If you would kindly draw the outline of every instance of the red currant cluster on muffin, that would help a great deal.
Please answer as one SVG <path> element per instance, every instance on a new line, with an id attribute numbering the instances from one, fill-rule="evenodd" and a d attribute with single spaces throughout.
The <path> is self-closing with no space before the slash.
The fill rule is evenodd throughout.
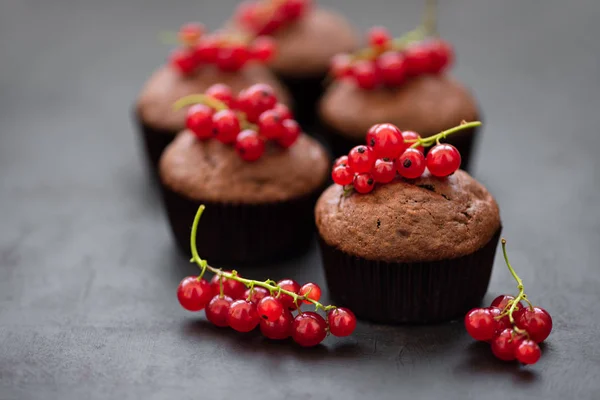
<path id="1" fill-rule="evenodd" d="M 453 50 L 450 44 L 444 40 L 437 37 L 426 38 L 412 33 L 405 37 L 396 39 L 392 38 L 386 29 L 381 27 L 373 27 L 368 34 L 369 47 L 353 54 L 339 54 L 332 59 L 331 74 L 335 79 L 352 79 L 361 89 L 370 90 L 381 86 L 390 87 L 397 87 L 403 85 L 408 79 L 427 74 L 440 74 L 450 66 L 454 58 Z"/>
<path id="2" fill-rule="evenodd" d="M 480 122 L 465 123 L 427 138 L 422 138 L 416 133 L 412 131 L 402 131 L 393 124 L 386 123 L 373 125 L 367 133 L 366 140 L 367 144 L 354 147 L 347 156 L 343 156 L 336 160 L 332 172 L 332 178 L 335 183 L 343 186 L 350 185 L 359 193 L 368 193 L 373 190 L 375 183 L 385 184 L 394 180 L 397 175 L 409 179 L 415 179 L 423 175 L 427 168 L 432 176 L 443 177 L 450 175 L 460 168 L 461 156 L 457 149 L 449 144 L 442 144 L 438 141 L 453 133 L 480 125 Z M 423 148 L 435 144 L 425 156 Z"/>
<path id="3" fill-rule="evenodd" d="M 267 142 L 272 141 L 284 148 L 288 148 L 294 144 L 300 135 L 301 129 L 299 125 L 294 119 L 288 107 L 279 102 L 272 88 L 266 84 L 256 84 L 244 90 L 236 97 L 229 86 L 222 84 L 214 84 L 204 94 L 192 95 L 180 99 L 176 104 L 176 108 L 192 105 L 187 111 L 186 126 L 200 140 L 216 139 L 223 143 L 234 145 L 239 156 L 246 161 L 256 161 L 264 154 Z"/>
<path id="4" fill-rule="evenodd" d="M 265 37 L 253 37 L 221 32 L 206 34 L 203 25 L 198 23 L 189 23 L 181 27 L 177 37 L 182 46 L 173 51 L 170 56 L 169 63 L 184 75 L 191 75 L 204 65 L 214 65 L 223 71 L 234 72 L 239 70 L 251 61 L 264 63 L 271 59 L 275 52 L 275 45 L 272 39 Z"/>
<path id="5" fill-rule="evenodd" d="M 247 29 L 257 35 L 268 35 L 273 33 L 284 26 L 302 17 L 311 6 L 312 0 L 259 0 L 257 1 L 246 1 L 239 5 L 236 11 L 236 18 L 239 24 Z"/>

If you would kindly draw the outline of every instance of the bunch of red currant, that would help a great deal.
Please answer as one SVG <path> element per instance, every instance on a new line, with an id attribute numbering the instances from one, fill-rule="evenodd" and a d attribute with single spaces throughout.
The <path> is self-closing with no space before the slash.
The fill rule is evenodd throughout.
<path id="1" fill-rule="evenodd" d="M 191 105 L 187 112 L 186 126 L 198 139 L 203 140 L 214 138 L 226 144 L 234 145 L 237 152 L 244 161 L 256 161 L 264 154 L 267 141 L 272 141 L 287 149 L 294 144 L 300 135 L 301 129 L 299 125 L 294 119 L 288 107 L 278 101 L 273 89 L 268 84 L 256 84 L 240 92 L 237 98 L 233 93 L 231 88 L 223 84 L 214 84 L 204 94 L 192 95 L 180 99 L 175 105 L 176 109 Z"/>
<path id="2" fill-rule="evenodd" d="M 384 27 L 376 27 L 371 29 L 368 35 L 370 47 L 353 54 L 338 54 L 332 59 L 331 70 L 332 76 L 337 79 L 352 79 L 361 89 L 370 90 L 380 86 L 391 87 L 398 87 L 405 83 L 407 79 L 426 74 L 440 74 L 451 65 L 454 57 L 451 45 L 447 42 L 439 38 L 427 38 L 419 37 L 416 41 L 413 34 L 407 39 L 403 38 L 393 39 Z"/>
<path id="3" fill-rule="evenodd" d="M 501 295 L 494 299 L 488 308 L 474 308 L 465 315 L 465 326 L 469 334 L 476 340 L 485 341 L 491 344 L 491 350 L 496 357 L 505 361 L 517 360 L 524 364 L 535 364 L 541 356 L 541 351 L 538 345 L 548 337 L 552 329 L 552 319 L 549 313 L 542 308 L 532 305 L 524 292 L 523 283 L 509 263 L 506 251 L 506 241 L 502 238 L 502 246 L 505 259 L 508 268 L 517 282 L 519 293 L 516 297 L 509 295 Z M 527 302 L 525 306 L 521 301 Z"/>
<path id="4" fill-rule="evenodd" d="M 273 33 L 282 27 L 302 17 L 312 5 L 312 0 L 259 0 L 257 1 L 245 1 L 238 6 L 236 13 L 236 19 L 240 25 L 257 35 L 268 35 Z"/>
<path id="5" fill-rule="evenodd" d="M 211 64 L 216 66 L 223 71 L 234 72 L 239 70 L 250 61 L 266 62 L 272 58 L 275 52 L 275 43 L 270 37 L 261 37 L 251 38 L 238 35 L 219 33 L 205 35 L 203 25 L 196 23 L 190 23 L 181 27 L 177 39 L 182 45 L 171 53 L 169 63 L 184 75 L 190 75 L 196 72 L 201 66 Z"/>
<path id="6" fill-rule="evenodd" d="M 336 160 L 332 172 L 332 178 L 334 183 L 344 186 L 352 185 L 355 190 L 360 193 L 368 193 L 373 190 L 375 183 L 385 184 L 394 180 L 398 173 L 402 178 L 413 179 L 420 177 L 427 168 L 433 176 L 444 177 L 453 173 L 460 167 L 461 157 L 457 149 L 449 144 L 440 144 L 439 140 L 455 132 L 481 125 L 478 121 L 468 123 L 464 122 L 458 126 L 426 138 L 421 138 L 417 133 L 410 131 L 401 132 L 395 125 L 387 123 L 374 125 L 369 129 L 366 139 L 367 145 L 360 145 L 353 148 L 347 156 L 343 156 Z M 435 144 L 425 156 L 423 148 Z"/>
<path id="7" fill-rule="evenodd" d="M 187 277 L 180 282 L 177 291 L 177 297 L 182 307 L 190 311 L 198 311 L 205 309 L 207 319 L 218 327 L 230 327 L 239 332 L 249 332 L 259 326 L 263 335 L 269 339 L 282 340 L 290 337 L 301 346 L 308 347 L 316 346 L 324 340 L 328 332 L 335 336 L 342 337 L 350 335 L 356 327 L 356 318 L 350 310 L 333 306 L 325 306 L 320 303 L 321 289 L 316 283 L 307 283 L 302 286 L 289 278 L 275 282 L 271 280 L 263 281 L 244 279 L 235 271 L 223 271 L 209 266 L 207 262 L 199 257 L 196 247 L 196 236 L 197 228 L 204 206 L 200 206 L 193 223 L 191 237 L 192 259 L 201 269 L 200 275 Z M 210 283 L 202 277 L 207 269 L 215 274 Z M 312 304 L 315 308 L 314 312 L 301 310 L 302 304 Z M 326 312 L 326 319 L 319 314 L 318 309 Z M 295 316 L 291 312 L 298 312 Z"/>

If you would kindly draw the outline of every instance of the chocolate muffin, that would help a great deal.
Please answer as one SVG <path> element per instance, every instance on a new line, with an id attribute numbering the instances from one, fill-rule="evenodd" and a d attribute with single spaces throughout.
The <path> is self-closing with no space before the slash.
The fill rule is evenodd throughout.
<path id="1" fill-rule="evenodd" d="M 345 197 L 343 186 L 333 185 L 324 192 L 317 203 L 315 213 L 324 267 L 331 296 L 341 305 L 349 307 L 361 318 L 382 323 L 430 323 L 458 318 L 481 301 L 487 289 L 501 229 L 498 205 L 487 190 L 464 171 L 460 170 L 446 178 L 433 177 L 427 173 L 420 178 L 409 181 L 398 178 L 390 184 L 378 186 L 370 194 L 362 195 L 355 192 Z"/>
<path id="2" fill-rule="evenodd" d="M 274 145 L 269 145 L 265 154 L 257 161 L 249 163 L 242 160 L 233 147 L 214 140 L 198 141 L 190 131 L 184 131 L 167 147 L 160 161 L 160 175 L 167 214 L 175 240 L 186 256 L 191 252 L 189 242 L 191 222 L 200 204 L 206 204 L 206 209 L 198 230 L 197 242 L 200 253 L 211 262 L 222 264 L 263 262 L 292 257 L 308 249 L 314 230 L 313 207 L 327 180 L 329 159 L 323 147 L 315 140 L 304 134 L 287 150 Z"/>
<path id="3" fill-rule="evenodd" d="M 214 66 L 207 65 L 201 68 L 194 74 L 190 76 L 183 75 L 169 64 L 158 69 L 146 83 L 137 101 L 135 109 L 135 115 L 152 170 L 157 168 L 160 156 L 167 145 L 172 141 L 176 134 L 185 128 L 185 120 L 187 108 L 176 111 L 172 107 L 178 99 L 191 94 L 202 93 L 210 86 L 217 83 L 223 83 L 229 86 L 237 93 L 243 89 L 256 83 L 267 83 L 273 88 L 282 103 L 290 105 L 290 97 L 287 91 L 270 71 L 261 65 L 249 65 L 235 72 L 224 71 Z"/>
<path id="4" fill-rule="evenodd" d="M 383 122 L 389 122 L 404 130 L 416 131 L 423 137 L 427 137 L 459 124 L 462 120 L 471 121 L 480 119 L 476 102 L 469 90 L 448 75 L 422 75 L 408 81 L 400 87 L 394 88 L 383 87 L 372 90 L 364 90 L 348 80 L 339 80 L 332 84 L 324 96 L 320 104 L 320 115 L 324 129 L 324 133 L 331 142 L 333 152 L 335 156 L 346 154 L 352 147 L 364 143 L 364 134 L 372 125 Z M 449 137 L 447 142 L 457 147 L 462 156 L 462 169 L 469 170 L 470 157 L 478 129 L 470 129 Z"/>

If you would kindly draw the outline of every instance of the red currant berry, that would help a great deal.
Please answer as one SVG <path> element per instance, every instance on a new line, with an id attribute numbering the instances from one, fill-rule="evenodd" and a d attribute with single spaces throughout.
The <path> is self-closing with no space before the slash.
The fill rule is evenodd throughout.
<path id="1" fill-rule="evenodd" d="M 384 159 L 378 159 L 375 164 L 372 170 L 371 169 L 371 174 L 375 182 L 382 183 L 389 183 L 395 178 L 396 174 L 396 169 L 393 161 L 386 158 Z"/>
<path id="2" fill-rule="evenodd" d="M 257 30 L 257 21 L 259 16 L 257 12 L 258 8 L 258 4 L 254 1 L 244 1 L 238 5 L 235 11 L 235 17 L 238 22 L 242 25 L 254 31 Z"/>
<path id="3" fill-rule="evenodd" d="M 404 54 L 407 66 L 407 73 L 412 76 L 416 76 L 424 74 L 431 73 L 433 68 L 435 65 L 435 59 L 436 55 L 429 50 L 428 46 L 424 43 L 420 43 L 409 46 L 405 51 Z"/>
<path id="4" fill-rule="evenodd" d="M 357 173 L 365 173 L 370 172 L 374 165 L 377 158 L 376 156 L 370 147 L 361 145 L 355 147 L 349 152 L 348 157 L 348 164 L 353 171 Z"/>
<path id="5" fill-rule="evenodd" d="M 363 89 L 368 90 L 374 89 L 378 83 L 377 70 L 374 62 L 366 60 L 358 60 L 353 64 L 352 69 L 352 74 L 358 86 Z"/>
<path id="6" fill-rule="evenodd" d="M 244 298 L 244 294 L 246 287 L 242 282 L 236 281 L 232 279 L 223 278 L 223 294 L 230 297 L 235 300 Z M 212 293 L 216 296 L 220 294 L 220 284 L 218 275 L 214 275 L 210 282 L 212 289 Z M 231 271 L 223 271 L 227 273 L 231 273 Z"/>
<path id="7" fill-rule="evenodd" d="M 494 318 L 494 319 L 496 326 L 496 334 L 500 333 L 501 332 L 505 329 L 510 328 L 512 325 L 508 316 L 505 316 L 501 318 L 498 317 L 502 314 L 502 310 L 496 307 L 489 307 L 486 309 L 488 309 Z"/>
<path id="8" fill-rule="evenodd" d="M 262 113 L 259 117 L 258 124 L 260 135 L 268 139 L 275 140 L 280 138 L 283 134 L 283 120 L 277 112 L 273 110 L 267 110 Z"/>
<path id="9" fill-rule="evenodd" d="M 515 300 L 514 296 L 510 295 L 498 295 L 492 302 L 490 306 L 491 307 L 496 307 L 500 309 L 500 310 L 504 310 L 507 307 L 509 303 Z M 519 310 L 522 308 L 522 304 L 520 303 L 516 306 L 515 310 Z"/>
<path id="10" fill-rule="evenodd" d="M 221 47 L 219 50 L 216 61 L 218 67 L 223 71 L 230 72 L 234 72 L 239 70 L 249 61 L 250 55 L 249 51 L 245 46 L 241 45 L 231 45 L 233 46 Z"/>
<path id="11" fill-rule="evenodd" d="M 212 133 L 215 138 L 223 143 L 229 144 L 234 142 L 237 136 L 240 132 L 240 124 L 237 116 L 234 111 L 227 109 L 216 112 L 213 116 L 212 119 L 213 124 Z"/>
<path id="12" fill-rule="evenodd" d="M 264 141 L 257 132 L 249 129 L 246 129 L 237 136 L 235 140 L 235 148 L 237 153 L 244 161 L 251 162 L 258 160 L 265 153 L 265 145 Z"/>
<path id="13" fill-rule="evenodd" d="M 289 108 L 284 104 L 282 103 L 277 103 L 273 108 L 272 110 L 276 111 L 280 115 L 283 120 L 289 119 L 293 119 L 293 115 Z"/>
<path id="14" fill-rule="evenodd" d="M 452 47 L 449 43 L 444 40 L 432 40 L 429 44 L 429 51 L 433 53 L 433 64 L 431 67 L 431 72 L 437 74 L 442 72 L 451 65 L 454 57 Z"/>
<path id="15" fill-rule="evenodd" d="M 289 279 L 283 279 L 276 284 L 283 289 L 297 294 L 300 289 L 300 285 L 293 280 Z M 289 310 L 295 310 L 298 305 L 294 303 L 294 299 L 290 296 L 281 292 L 277 297 L 284 307 Z"/>
<path id="16" fill-rule="evenodd" d="M 264 112 L 273 108 L 277 104 L 277 99 L 273 90 L 268 84 L 256 84 L 241 92 L 238 98 L 238 106 L 246 115 L 248 120 L 253 123 L 257 122 L 260 115 Z"/>
<path id="17" fill-rule="evenodd" d="M 449 144 L 440 144 L 433 147 L 428 153 L 426 159 L 427 163 L 427 167 L 432 175 L 439 177 L 445 177 L 455 172 L 460 166 L 461 162 L 461 158 L 460 154 L 456 148 Z"/>
<path id="18" fill-rule="evenodd" d="M 413 148 L 409 148 L 397 159 L 395 163 L 396 169 L 401 176 L 408 179 L 415 179 L 421 177 L 426 167 L 426 162 L 425 157 L 422 152 L 418 150 Z"/>
<path id="19" fill-rule="evenodd" d="M 375 182 L 371 174 L 367 173 L 361 173 L 355 175 L 353 182 L 354 189 L 359 193 L 364 194 L 371 192 L 373 190 Z"/>
<path id="20" fill-rule="evenodd" d="M 412 146 L 420 137 L 416 132 L 412 131 L 403 131 L 402 134 L 405 144 L 408 147 Z M 417 146 L 416 149 L 422 153 L 424 152 L 424 147 L 422 146 Z"/>
<path id="21" fill-rule="evenodd" d="M 292 326 L 292 333 L 291 333 L 293 340 L 301 346 L 306 347 L 310 347 L 315 346 L 322 342 L 326 335 L 326 323 L 320 315 L 310 312 L 305 312 L 295 317 Z"/>
<path id="22" fill-rule="evenodd" d="M 352 65 L 352 57 L 348 54 L 336 54 L 332 59 L 330 68 L 332 76 L 336 79 L 341 79 L 352 76 L 353 72 Z"/>
<path id="23" fill-rule="evenodd" d="M 285 148 L 289 148 L 296 142 L 299 137 L 301 133 L 301 129 L 299 125 L 295 120 L 289 119 L 285 119 L 282 124 L 283 124 L 283 134 L 278 140 L 279 145 Z"/>
<path id="24" fill-rule="evenodd" d="M 217 59 L 219 52 L 220 45 L 219 44 L 219 40 L 215 36 L 211 37 L 203 37 L 200 41 L 195 48 L 194 55 L 197 62 L 209 64 L 210 63 L 215 63 Z"/>
<path id="25" fill-rule="evenodd" d="M 209 303 L 205 310 L 206 316 L 209 321 L 215 325 L 219 327 L 228 327 L 228 313 L 233 300 L 231 297 L 227 296 L 220 297 L 219 295 L 215 295 Z"/>
<path id="26" fill-rule="evenodd" d="M 266 62 L 274 57 L 276 48 L 274 40 L 271 38 L 266 36 L 262 36 L 255 39 L 252 44 L 250 50 L 252 58 L 262 62 Z"/>
<path id="27" fill-rule="evenodd" d="M 353 183 L 354 177 L 354 173 L 350 167 L 341 165 L 333 168 L 332 173 L 332 178 L 333 182 L 339 185 L 344 186 Z"/>
<path id="28" fill-rule="evenodd" d="M 348 156 L 342 156 L 337 159 L 336 159 L 334 163 L 333 168 L 335 168 L 339 166 L 348 166 Z"/>
<path id="29" fill-rule="evenodd" d="M 249 287 L 244 293 L 243 298 L 248 299 L 250 299 L 251 302 L 256 305 L 263 298 L 267 296 L 269 296 L 269 292 L 267 289 L 260 287 L 255 287 L 251 289 Z"/>
<path id="30" fill-rule="evenodd" d="M 529 308 L 524 308 L 513 314 L 516 326 L 527 331 L 529 335 L 529 337 L 537 343 L 541 343 L 548 337 L 551 332 L 553 323 L 550 314 L 542 308 L 538 307 L 533 307 L 533 310 Z"/>
<path id="31" fill-rule="evenodd" d="M 310 0 L 287 0 L 282 3 L 281 8 L 283 13 L 288 21 L 294 20 L 298 18 L 303 15 L 310 6 L 311 2 Z"/>
<path id="32" fill-rule="evenodd" d="M 283 26 L 286 21 L 286 16 L 281 8 L 277 8 L 268 20 L 257 23 L 254 24 L 256 28 L 254 28 L 256 35 L 260 36 L 263 35 L 268 35 L 272 34 Z M 260 15 L 258 19 L 261 19 Z"/>
<path id="33" fill-rule="evenodd" d="M 178 33 L 178 37 L 179 41 L 189 46 L 195 44 L 200 38 L 204 32 L 204 25 L 197 23 L 187 23 L 181 27 Z"/>
<path id="34" fill-rule="evenodd" d="M 541 356 L 541 352 L 540 348 L 536 342 L 532 340 L 524 340 L 518 347 L 516 350 L 516 357 L 518 361 L 524 364 L 535 364 L 539 360 Z"/>
<path id="35" fill-rule="evenodd" d="M 377 158 L 386 158 L 395 159 L 403 153 L 403 151 L 409 146 L 406 146 L 401 132 L 395 125 L 387 123 L 379 124 L 371 128 L 368 133 L 369 137 L 369 142 L 367 143 L 372 149 Z M 362 173 L 366 171 L 358 171 Z"/>
<path id="36" fill-rule="evenodd" d="M 329 325 L 329 329 L 332 335 L 339 337 L 343 337 L 348 336 L 353 333 L 356 327 L 357 321 L 355 316 L 352 311 L 346 308 L 336 308 L 336 309 L 329 311 L 327 315 Z"/>
<path id="37" fill-rule="evenodd" d="M 202 279 L 199 280 L 197 277 L 190 276 L 181 281 L 177 289 L 177 297 L 182 307 L 189 311 L 200 311 L 208 304 L 212 297 L 212 293 L 210 285 L 206 280 Z"/>
<path id="38" fill-rule="evenodd" d="M 232 89 L 228 86 L 222 83 L 218 83 L 213 85 L 206 90 L 205 94 L 224 103 L 228 108 L 235 108 L 235 98 Z"/>
<path id="39" fill-rule="evenodd" d="M 194 52 L 186 48 L 179 48 L 174 50 L 171 54 L 169 58 L 169 63 L 184 75 L 190 75 L 194 73 L 198 66 Z"/>
<path id="40" fill-rule="evenodd" d="M 464 320 L 465 326 L 467 331 L 472 338 L 479 341 L 486 341 L 490 340 L 495 336 L 497 324 L 492 313 L 489 309 L 483 308 L 474 308 L 467 313 Z"/>
<path id="41" fill-rule="evenodd" d="M 299 293 L 300 295 L 312 300 L 317 301 L 321 298 L 321 289 L 317 284 L 310 282 L 305 284 L 300 288 L 300 289 Z M 311 302 L 306 300 L 302 300 L 306 304 L 311 304 Z"/>
<path id="42" fill-rule="evenodd" d="M 266 337 L 270 339 L 276 340 L 280 340 L 287 339 L 291 334 L 291 329 L 293 321 L 293 317 L 289 310 L 283 310 L 278 320 L 274 322 L 271 322 L 267 320 L 261 319 L 260 324 L 260 329 L 262 334 Z"/>
<path id="43" fill-rule="evenodd" d="M 275 298 L 271 296 L 267 296 L 257 303 L 257 311 L 260 317 L 271 322 L 276 322 L 280 317 L 283 311 L 284 311 L 283 306 L 280 301 Z"/>
<path id="44" fill-rule="evenodd" d="M 254 304 L 245 300 L 237 300 L 232 303 L 228 312 L 228 323 L 230 327 L 239 332 L 248 332 L 254 329 L 259 324 L 259 317 Z"/>
<path id="45" fill-rule="evenodd" d="M 200 139 L 208 139 L 212 137 L 212 126 L 213 128 L 212 118 L 214 113 L 213 109 L 203 104 L 195 104 L 188 109 L 186 117 L 186 127 L 193 132 L 196 137 Z"/>
<path id="46" fill-rule="evenodd" d="M 498 358 L 505 361 L 510 361 L 516 359 L 516 350 L 523 340 L 523 337 L 515 332 L 511 329 L 506 329 L 499 333 L 491 342 L 491 349 L 494 355 Z"/>
<path id="47" fill-rule="evenodd" d="M 378 70 L 381 76 L 381 80 L 384 85 L 394 87 L 402 85 L 406 79 L 407 71 L 407 64 L 404 57 L 401 53 L 394 51 L 388 51 L 379 56 L 377 60 L 377 64 Z"/>
<path id="48" fill-rule="evenodd" d="M 389 33 L 386 28 L 378 26 L 370 29 L 368 33 L 368 42 L 371 47 L 379 48 L 387 46 L 391 39 L 391 35 Z"/>

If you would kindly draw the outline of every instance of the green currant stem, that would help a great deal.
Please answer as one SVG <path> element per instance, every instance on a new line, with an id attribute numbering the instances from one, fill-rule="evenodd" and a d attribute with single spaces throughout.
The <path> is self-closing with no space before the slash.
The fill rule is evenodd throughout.
<path id="1" fill-rule="evenodd" d="M 501 241 L 504 258 L 508 269 L 517 283 L 517 289 L 519 290 L 519 294 L 517 296 L 512 302 L 507 312 L 510 322 L 514 325 L 513 313 L 515 310 L 518 303 L 522 300 L 527 298 L 524 292 L 524 288 L 523 283 L 520 277 L 516 273 L 509 261 L 506 250 L 506 240 L 503 238 Z"/>
<path id="2" fill-rule="evenodd" d="M 205 205 L 201 205 L 198 209 L 193 222 L 190 238 L 190 244 L 192 255 L 191 261 L 197 264 L 201 270 L 200 277 L 208 270 L 220 277 L 221 281 L 224 279 L 229 279 L 243 283 L 247 287 L 253 288 L 257 286 L 265 288 L 271 293 L 276 292 L 285 294 L 293 298 L 294 304 L 298 304 L 302 301 L 307 301 L 313 304 L 317 310 L 320 309 L 327 311 L 337 308 L 332 305 L 325 306 L 317 301 L 284 289 L 279 286 L 272 280 L 260 281 L 242 278 L 238 274 L 236 269 L 229 273 L 213 267 L 209 266 L 207 261 L 200 257 L 197 250 L 196 241 L 198 226 L 201 217 L 205 209 Z M 221 286 L 221 296 L 222 294 L 222 284 Z"/>
<path id="3" fill-rule="evenodd" d="M 185 107 L 197 104 L 203 104 L 208 106 L 218 111 L 229 109 L 227 105 L 221 101 L 210 96 L 203 94 L 192 94 L 184 97 L 176 101 L 173 106 L 174 110 L 179 110 Z M 247 118 L 246 114 L 240 111 L 236 111 L 236 114 L 239 118 L 242 129 L 251 129 L 258 132 L 258 126 L 249 122 Z"/>
<path id="4" fill-rule="evenodd" d="M 386 47 L 379 49 L 369 47 L 360 50 L 351 56 L 352 60 L 373 60 L 385 51 L 392 50 L 401 51 L 405 49 L 410 43 L 424 39 L 425 36 L 422 28 L 420 27 L 406 33 L 401 37 L 393 39 L 390 47 Z"/>
<path id="5" fill-rule="evenodd" d="M 437 16 L 438 0 L 426 0 L 425 9 L 422 26 L 425 32 L 426 36 L 438 36 L 437 25 Z"/>
<path id="6" fill-rule="evenodd" d="M 439 144 L 439 140 L 444 138 L 459 131 L 476 127 L 483 125 L 480 121 L 466 122 L 463 121 L 460 125 L 441 132 L 435 135 L 425 138 L 419 138 L 415 141 L 409 142 L 412 143 L 411 148 L 416 148 L 420 146 L 427 147 L 431 146 L 435 143 Z"/>

